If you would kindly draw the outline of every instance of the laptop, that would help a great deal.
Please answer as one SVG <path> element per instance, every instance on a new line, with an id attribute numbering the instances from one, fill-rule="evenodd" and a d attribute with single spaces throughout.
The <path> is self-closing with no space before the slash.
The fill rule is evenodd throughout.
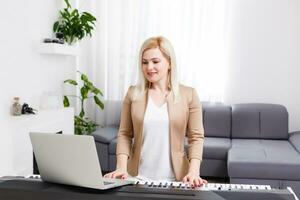
<path id="1" fill-rule="evenodd" d="M 93 136 L 81 135 L 54 134 L 44 133 L 34 133 L 30 133 L 30 137 L 40 174 L 43 181 L 78 186 L 103 190 L 134 183 L 132 181 L 117 179 L 113 179 L 103 178 L 100 165 L 98 158 L 95 142 Z"/>

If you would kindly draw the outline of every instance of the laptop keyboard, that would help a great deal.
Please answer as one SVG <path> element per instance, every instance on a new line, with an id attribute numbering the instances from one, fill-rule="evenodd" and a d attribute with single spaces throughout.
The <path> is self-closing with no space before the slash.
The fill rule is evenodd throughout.
<path id="1" fill-rule="evenodd" d="M 111 182 L 105 181 L 103 182 L 105 186 L 106 185 L 114 184 L 116 182 Z"/>

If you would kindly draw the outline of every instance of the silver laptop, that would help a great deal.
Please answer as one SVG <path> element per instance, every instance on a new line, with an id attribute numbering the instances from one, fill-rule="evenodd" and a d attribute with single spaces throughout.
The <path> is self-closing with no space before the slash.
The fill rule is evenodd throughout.
<path id="1" fill-rule="evenodd" d="M 102 174 L 94 139 L 92 136 L 86 136 L 58 134 L 38 133 L 30 133 L 30 137 L 40 174 L 42 180 L 50 182 L 78 186 L 103 190 L 133 183 L 132 181 L 117 179 L 108 179 L 103 177 Z"/>

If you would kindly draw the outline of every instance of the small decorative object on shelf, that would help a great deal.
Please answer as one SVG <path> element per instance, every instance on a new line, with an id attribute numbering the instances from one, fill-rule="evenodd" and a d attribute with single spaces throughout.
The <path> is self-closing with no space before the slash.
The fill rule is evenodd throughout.
<path id="1" fill-rule="evenodd" d="M 64 44 L 65 43 L 64 38 L 64 37 L 63 33 L 57 32 L 55 35 L 58 40 L 60 44 Z"/>
<path id="2" fill-rule="evenodd" d="M 42 41 L 45 43 L 52 43 L 52 39 L 50 38 L 46 38 Z"/>
<path id="3" fill-rule="evenodd" d="M 64 40 L 63 39 L 53 38 L 55 39 L 47 38 L 46 38 L 42 41 L 45 43 L 51 43 L 64 44 Z"/>
<path id="4" fill-rule="evenodd" d="M 64 38 L 64 37 L 63 33 L 57 32 L 55 35 L 56 38 L 46 38 L 42 41 L 45 43 L 54 43 L 63 44 L 65 43 Z"/>
<path id="5" fill-rule="evenodd" d="M 20 98 L 18 97 L 14 97 L 14 102 L 12 106 L 12 115 L 17 116 L 21 115 L 22 113 L 22 108 L 20 103 L 19 102 Z"/>
<path id="6" fill-rule="evenodd" d="M 33 111 L 37 111 L 37 110 L 30 107 L 29 106 L 27 103 L 24 103 L 22 106 L 21 113 L 24 114 L 37 114 Z"/>

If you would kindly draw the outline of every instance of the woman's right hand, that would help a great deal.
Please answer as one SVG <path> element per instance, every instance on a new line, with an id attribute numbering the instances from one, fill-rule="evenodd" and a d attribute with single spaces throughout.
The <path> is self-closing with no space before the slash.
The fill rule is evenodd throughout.
<path id="1" fill-rule="evenodd" d="M 128 173 L 127 170 L 119 169 L 116 170 L 111 172 L 104 175 L 105 178 L 113 178 L 126 179 L 128 177 Z"/>

